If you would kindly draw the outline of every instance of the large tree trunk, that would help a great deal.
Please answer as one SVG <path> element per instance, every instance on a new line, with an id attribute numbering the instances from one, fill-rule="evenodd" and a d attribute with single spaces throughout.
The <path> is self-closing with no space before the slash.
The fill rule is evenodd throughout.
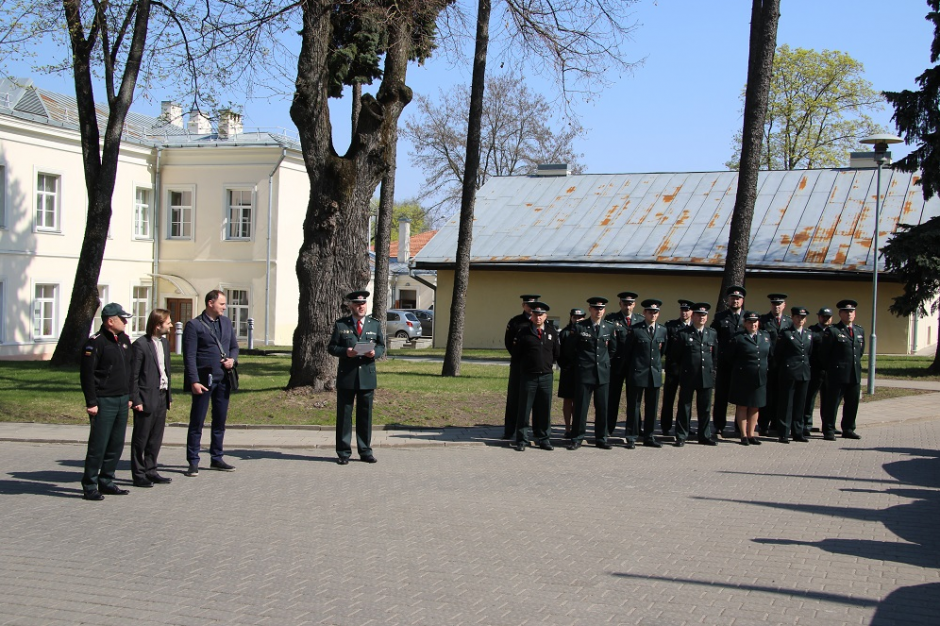
<path id="1" fill-rule="evenodd" d="M 308 0 L 303 6 L 302 48 L 299 55 L 295 94 L 290 112 L 299 132 L 302 150 L 310 185 L 310 197 L 303 227 L 304 237 L 296 266 L 299 285 L 298 325 L 294 333 L 291 373 L 287 388 L 310 387 L 315 391 L 335 389 L 335 362 L 326 349 L 334 319 L 340 315 L 344 294 L 366 285 L 369 275 L 368 252 L 368 227 L 369 202 L 387 167 L 387 146 L 393 138 L 401 111 L 412 98 L 411 90 L 404 84 L 408 55 L 408 38 L 400 17 L 389 17 L 389 49 L 386 55 L 383 79 L 376 98 L 366 95 L 361 98 L 361 109 L 347 154 L 341 157 L 334 151 L 328 105 L 328 54 L 331 37 L 330 10 L 332 3 L 324 0 Z"/>
<path id="2" fill-rule="evenodd" d="M 375 265 L 373 303 L 372 315 L 382 323 L 383 334 L 387 337 L 386 326 L 386 314 L 389 307 L 390 251 L 392 216 L 394 201 L 396 165 L 397 161 L 397 133 L 388 147 L 387 155 L 389 167 L 382 179 L 376 228 L 375 245 Z M 399 241 L 399 252 L 403 249 L 404 242 Z"/>
<path id="3" fill-rule="evenodd" d="M 112 211 L 112 198 L 115 185 L 124 121 L 131 105 L 146 41 L 150 10 L 150 0 L 139 0 L 131 41 L 119 90 L 114 94 L 114 69 L 109 60 L 105 61 L 105 81 L 108 92 L 109 112 L 103 146 L 101 146 L 94 96 L 91 63 L 95 53 L 95 34 L 85 38 L 79 1 L 63 0 L 71 41 L 73 73 L 79 121 L 88 207 L 85 232 L 76 270 L 69 307 L 57 345 L 51 360 L 52 365 L 59 366 L 77 363 L 92 326 L 94 314 L 99 305 L 97 289 Z M 112 51 L 106 50 L 104 56 L 108 57 Z"/>
<path id="4" fill-rule="evenodd" d="M 730 228 L 728 248 L 723 278 L 718 299 L 718 312 L 727 308 L 724 295 L 726 289 L 733 284 L 744 285 L 750 235 L 757 194 L 757 186 L 761 155 L 761 149 L 772 76 L 772 66 L 776 43 L 776 35 L 780 12 L 780 0 L 753 0 L 749 50 L 748 74 L 745 99 L 741 160 L 739 170 L 737 192 Z"/>
<path id="5" fill-rule="evenodd" d="M 487 53 L 489 38 L 489 24 L 491 9 L 491 0 L 479 0 L 478 9 L 466 151 L 454 283 L 451 305 L 449 331 L 442 371 L 442 376 L 460 376 L 466 296 L 469 283 L 470 257 L 473 221 L 478 175 L 480 166 L 481 134 Z"/>

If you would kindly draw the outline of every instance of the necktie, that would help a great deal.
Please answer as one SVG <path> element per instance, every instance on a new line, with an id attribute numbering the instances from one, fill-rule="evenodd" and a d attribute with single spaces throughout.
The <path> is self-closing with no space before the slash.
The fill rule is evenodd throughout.
<path id="1" fill-rule="evenodd" d="M 779 317 L 776 318 L 776 323 L 778 327 L 781 325 L 781 318 Z"/>
<path id="2" fill-rule="evenodd" d="M 850 337 L 854 339 L 854 330 L 852 326 L 848 327 L 848 330 Z"/>
<path id="3" fill-rule="evenodd" d="M 648 328 L 650 336 L 653 336 L 654 332 L 654 327 L 653 325 L 649 325 Z"/>
<path id="4" fill-rule="evenodd" d="M 542 338 L 542 329 L 540 328 L 538 329 L 537 330 L 537 335 L 539 340 L 543 339 Z"/>
<path id="5" fill-rule="evenodd" d="M 362 332 L 363 325 L 362 323 L 362 319 L 358 319 L 360 320 L 357 320 L 357 335 L 361 336 Z"/>
<path id="6" fill-rule="evenodd" d="M 597 335 L 599 332 L 599 326 L 600 325 L 596 324 L 594 326 L 594 333 Z"/>

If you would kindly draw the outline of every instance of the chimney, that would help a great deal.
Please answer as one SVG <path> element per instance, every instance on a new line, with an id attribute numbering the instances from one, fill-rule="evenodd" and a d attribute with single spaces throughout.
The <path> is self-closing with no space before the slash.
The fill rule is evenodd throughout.
<path id="1" fill-rule="evenodd" d="M 849 167 L 855 169 L 862 169 L 877 168 L 878 166 L 875 160 L 875 152 L 850 152 L 850 162 Z M 884 166 L 890 166 L 892 162 L 891 156 L 891 152 L 887 151 L 885 154 L 885 159 Z"/>
<path id="2" fill-rule="evenodd" d="M 188 128 L 188 133 L 196 135 L 203 135 L 210 134 L 212 131 L 211 123 L 208 117 L 204 114 L 196 110 L 192 110 L 189 115 Z"/>
<path id="3" fill-rule="evenodd" d="M 218 135 L 220 139 L 229 139 L 242 133 L 241 115 L 229 109 L 219 111 Z"/>
<path id="4" fill-rule="evenodd" d="M 399 228 L 398 251 L 397 257 L 398 263 L 407 265 L 410 257 L 410 219 L 403 217 L 399 221 Z"/>
<path id="5" fill-rule="evenodd" d="M 170 101 L 161 101 L 161 114 L 158 118 L 163 126 L 171 126 L 179 129 L 183 129 L 182 108 L 180 104 Z"/>
<path id="6" fill-rule="evenodd" d="M 563 163 L 559 164 L 538 164 L 535 176 L 566 176 L 570 174 L 567 163 Z"/>

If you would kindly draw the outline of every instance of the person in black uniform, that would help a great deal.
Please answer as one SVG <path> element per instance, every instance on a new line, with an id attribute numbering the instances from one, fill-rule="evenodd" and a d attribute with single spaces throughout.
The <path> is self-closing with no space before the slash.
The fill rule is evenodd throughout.
<path id="1" fill-rule="evenodd" d="M 531 412 L 535 439 L 542 450 L 553 450 L 550 438 L 551 419 L 550 421 L 551 397 L 553 385 L 553 368 L 560 355 L 560 340 L 555 326 L 545 323 L 550 306 L 541 302 L 533 302 L 530 306 L 532 310 L 531 323 L 517 333 L 513 345 L 513 351 L 519 360 L 521 385 L 520 392 L 520 407 L 516 427 L 516 439 L 514 447 L 517 451 L 524 451 L 532 434 L 529 424 L 529 416 Z"/>
<path id="2" fill-rule="evenodd" d="M 758 427 L 760 434 L 767 436 L 775 429 L 779 419 L 778 401 L 777 394 L 779 374 L 779 368 L 773 352 L 770 357 L 768 374 L 770 383 L 767 388 L 767 403 L 759 410 Z M 787 294 L 781 293 L 772 293 L 767 296 L 771 303 L 770 311 L 761 316 L 759 321 L 761 330 L 767 332 L 773 345 L 776 345 L 779 336 L 782 331 L 793 327 L 792 319 L 784 311 L 786 303 Z"/>
<path id="3" fill-rule="evenodd" d="M 510 354 L 509 380 L 507 386 L 507 392 L 504 416 L 504 428 L 502 440 L 513 440 L 515 436 L 515 429 L 519 408 L 520 373 L 518 360 L 513 354 L 512 346 L 515 337 L 519 330 L 530 323 L 531 313 L 531 303 L 538 301 L 541 296 L 532 294 L 521 295 L 523 312 L 511 318 L 507 324 L 504 336 L 504 344 L 506 349 Z"/>
<path id="4" fill-rule="evenodd" d="M 627 407 L 626 448 L 633 449 L 640 434 L 640 401 L 645 402 L 642 434 L 644 446 L 659 448 L 663 446 L 654 437 L 656 412 L 659 396 L 659 389 L 662 385 L 662 357 L 667 351 L 667 335 L 664 327 L 656 323 L 662 302 L 656 299 L 648 299 L 643 301 L 645 323 L 633 326 L 624 348 L 623 365 L 626 369 L 627 391 Z"/>
<path id="5" fill-rule="evenodd" d="M 663 399 L 660 416 L 661 429 L 663 436 L 669 436 L 675 417 L 674 405 L 679 385 L 679 355 L 673 351 L 680 345 L 675 340 L 680 330 L 689 326 L 692 319 L 692 307 L 694 303 L 690 300 L 678 299 L 680 313 L 678 318 L 668 321 L 664 326 L 667 333 L 667 341 L 669 348 L 664 369 Z"/>
<path id="6" fill-rule="evenodd" d="M 146 333 L 134 342 L 132 348 L 132 369 L 136 382 L 136 394 L 131 398 L 134 415 L 131 450 L 131 471 L 135 487 L 150 488 L 155 484 L 169 484 L 173 479 L 159 475 L 157 461 L 164 435 L 167 412 L 171 404 L 171 367 L 169 343 L 166 337 L 172 330 L 172 319 L 167 309 L 156 309 L 150 313 L 146 327 Z"/>
<path id="7" fill-rule="evenodd" d="M 558 362 L 560 370 L 558 389 L 558 397 L 563 400 L 563 415 L 565 426 L 564 438 L 568 440 L 571 436 L 572 417 L 574 410 L 574 400 L 576 392 L 577 380 L 576 363 L 565 357 L 566 353 L 570 353 L 574 350 L 566 349 L 566 345 L 570 342 L 577 343 L 578 336 L 575 325 L 586 317 L 583 309 L 575 308 L 570 310 L 569 323 L 559 334 L 561 350 Z"/>
<path id="8" fill-rule="evenodd" d="M 808 387 L 803 419 L 804 437 L 809 438 L 813 429 L 813 419 L 818 395 L 821 409 L 825 406 L 827 388 L 825 367 L 821 359 L 822 351 L 822 339 L 827 328 L 831 325 L 832 317 L 832 309 L 823 306 L 817 313 L 817 323 L 808 328 L 813 337 L 813 349 L 810 360 L 811 370 L 810 382 Z"/>
<path id="9" fill-rule="evenodd" d="M 644 319 L 642 314 L 633 312 L 638 294 L 631 291 L 625 291 L 618 294 L 620 311 L 606 315 L 605 320 L 615 325 L 618 345 L 624 345 L 630 332 L 632 325 L 643 323 Z M 611 381 L 609 387 L 607 426 L 608 437 L 614 433 L 619 417 L 619 409 L 624 390 L 626 373 L 623 367 L 621 354 L 615 354 L 611 359 Z"/>
<path id="10" fill-rule="evenodd" d="M 693 303 L 692 308 L 692 324 L 681 328 L 669 345 L 669 353 L 676 356 L 680 386 L 676 424 L 676 447 L 682 447 L 690 434 L 692 401 L 695 394 L 698 425 L 697 430 L 697 439 L 700 444 L 711 446 L 717 445 L 711 420 L 712 389 L 715 383 L 715 372 L 717 357 L 717 331 L 706 326 L 711 305 L 707 303 Z"/>
<path id="11" fill-rule="evenodd" d="M 824 440 L 835 440 L 835 423 L 839 405 L 844 400 L 841 426 L 843 439 L 861 439 L 856 432 L 856 421 L 861 389 L 861 361 L 865 348 L 864 328 L 854 323 L 857 304 L 855 300 L 844 299 L 838 303 L 840 322 L 829 327 L 823 336 L 823 362 L 826 366 L 828 390 L 826 396 L 826 405 L 822 414 Z"/>
<path id="12" fill-rule="evenodd" d="M 729 401 L 736 405 L 736 423 L 741 436 L 741 445 L 760 445 L 756 432 L 758 410 L 767 402 L 768 372 L 768 363 L 773 347 L 769 333 L 759 330 L 759 315 L 751 310 L 743 313 L 744 331 L 735 335 L 730 344 L 729 355 L 732 366 L 732 376 L 729 392 Z"/>
<path id="13" fill-rule="evenodd" d="M 104 495 L 125 495 L 130 492 L 114 484 L 115 472 L 124 446 L 130 399 L 134 393 L 136 384 L 132 369 L 132 354 L 131 343 L 124 331 L 129 314 L 118 303 L 109 303 L 103 307 L 101 315 L 102 323 L 98 333 L 89 338 L 83 350 L 80 372 L 81 385 L 91 426 L 81 482 L 84 500 L 99 501 L 104 499 Z"/>
<path id="14" fill-rule="evenodd" d="M 811 374 L 810 360 L 813 348 L 813 336 L 804 326 L 808 311 L 805 307 L 791 307 L 792 327 L 781 331 L 774 350 L 774 357 L 778 365 L 779 393 L 778 422 L 776 426 L 780 443 L 789 443 L 788 435 L 798 442 L 807 442 L 804 432 L 803 417 L 805 408 L 806 396 Z"/>
<path id="15" fill-rule="evenodd" d="M 715 397 L 713 419 L 716 436 L 722 436 L 727 420 L 728 395 L 731 381 L 732 371 L 730 355 L 732 338 L 739 332 L 743 330 L 742 309 L 746 292 L 743 286 L 733 285 L 727 288 L 725 294 L 728 308 L 716 314 L 711 326 L 717 332 L 718 340 L 718 359 L 715 386 Z"/>
<path id="16" fill-rule="evenodd" d="M 564 357 L 576 364 L 578 379 L 575 400 L 575 410 L 571 432 L 571 439 L 568 449 L 575 450 L 581 447 L 586 433 L 586 422 L 587 414 L 592 398 L 595 410 L 595 444 L 602 449 L 611 449 L 608 439 L 607 424 L 607 408 L 611 357 L 616 354 L 617 349 L 616 326 L 602 319 L 608 299 L 601 297 L 593 297 L 588 299 L 590 318 L 582 320 L 576 324 L 577 340 L 568 342 L 567 348 L 570 352 Z"/>

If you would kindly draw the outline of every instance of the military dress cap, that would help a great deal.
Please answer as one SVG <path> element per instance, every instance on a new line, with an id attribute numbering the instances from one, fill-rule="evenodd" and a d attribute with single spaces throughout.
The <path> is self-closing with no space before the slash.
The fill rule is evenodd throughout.
<path id="1" fill-rule="evenodd" d="M 855 311 L 858 304 L 857 301 L 849 299 L 845 299 L 837 302 L 837 309 L 842 310 Z"/>
<path id="2" fill-rule="evenodd" d="M 809 314 L 809 310 L 805 307 L 797 306 L 793 306 L 795 307 L 791 307 L 791 316 L 798 316 L 807 317 Z"/>
<path id="3" fill-rule="evenodd" d="M 371 292 L 364 290 L 352 292 L 346 295 L 346 300 L 352 303 L 358 303 L 356 304 L 366 303 L 369 296 Z"/>
<path id="4" fill-rule="evenodd" d="M 638 294 L 634 292 L 626 291 L 618 294 L 618 298 L 624 302 L 634 302 L 638 296 Z"/>
<path id="5" fill-rule="evenodd" d="M 533 313 L 547 313 L 550 309 L 549 305 L 539 301 L 534 302 L 530 303 L 530 308 Z"/>
<path id="6" fill-rule="evenodd" d="M 771 303 L 776 304 L 780 304 L 784 302 L 788 296 L 783 293 L 772 293 L 767 296 Z"/>
<path id="7" fill-rule="evenodd" d="M 530 304 L 538 301 L 541 296 L 533 294 L 525 294 L 520 296 L 523 302 Z"/>
<path id="8" fill-rule="evenodd" d="M 120 304 L 111 302 L 113 303 L 106 304 L 102 309 L 101 318 L 105 319 L 116 316 L 127 319 L 133 316 L 130 313 L 126 312 Z"/>
<path id="9" fill-rule="evenodd" d="M 831 308 L 827 307 L 821 307 L 817 313 L 817 315 L 828 317 L 831 317 L 833 314 Z"/>
<path id="10" fill-rule="evenodd" d="M 707 314 L 711 307 L 710 303 L 703 302 L 698 303 L 694 303 L 692 306 L 692 312 L 700 314 Z"/>
<path id="11" fill-rule="evenodd" d="M 725 292 L 725 296 L 738 296 L 742 298 L 746 296 L 746 290 L 744 287 L 737 285 L 732 285 L 727 288 Z"/>
<path id="12" fill-rule="evenodd" d="M 760 315 L 754 311 L 745 311 L 742 319 L 745 321 L 757 321 L 760 319 Z"/>
<path id="13" fill-rule="evenodd" d="M 693 301 L 685 299 L 679 299 L 678 304 L 680 305 L 680 309 L 691 309 L 695 304 Z"/>
<path id="14" fill-rule="evenodd" d="M 570 312 L 570 316 L 581 317 L 585 317 L 586 315 L 585 311 L 583 309 L 577 308 L 573 308 Z"/>
<path id="15" fill-rule="evenodd" d="M 605 308 L 608 301 L 608 299 L 601 297 L 592 297 L 587 299 L 589 306 L 595 308 Z"/>
<path id="16" fill-rule="evenodd" d="M 657 299 L 645 299 L 641 304 L 645 310 L 659 311 L 662 305 L 662 301 Z"/>

